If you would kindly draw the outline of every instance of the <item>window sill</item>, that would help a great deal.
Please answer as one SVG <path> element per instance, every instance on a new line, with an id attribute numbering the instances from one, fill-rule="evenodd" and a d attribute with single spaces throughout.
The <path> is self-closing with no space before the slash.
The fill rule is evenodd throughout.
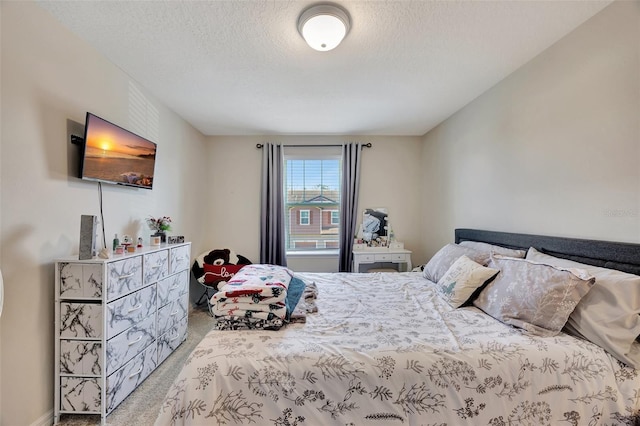
<path id="1" fill-rule="evenodd" d="M 320 251 L 319 250 L 315 251 L 290 251 L 286 252 L 286 256 L 289 257 L 337 257 L 339 254 L 339 250 L 324 250 Z"/>

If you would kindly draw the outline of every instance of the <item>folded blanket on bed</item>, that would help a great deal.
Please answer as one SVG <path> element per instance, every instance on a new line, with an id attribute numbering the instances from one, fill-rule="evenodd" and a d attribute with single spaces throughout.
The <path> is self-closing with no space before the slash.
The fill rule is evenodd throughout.
<path id="1" fill-rule="evenodd" d="M 236 296 L 224 297 L 218 296 L 215 300 L 212 296 L 211 303 L 237 303 L 258 304 L 262 304 L 266 305 L 273 304 L 284 304 L 288 293 L 284 292 L 282 294 L 276 297 L 275 296 L 267 297 L 264 296 L 260 293 L 249 294 L 244 296 Z"/>
<path id="2" fill-rule="evenodd" d="M 306 284 L 300 278 L 292 277 L 286 293 L 282 293 L 286 298 L 278 297 L 263 298 L 260 293 L 238 297 L 218 297 L 217 302 L 212 305 L 212 311 L 215 316 L 245 316 L 253 312 L 263 312 L 272 313 L 276 316 L 284 319 L 288 321 L 292 313 L 295 309 L 302 297 Z"/>
<path id="3" fill-rule="evenodd" d="M 271 313 L 276 316 L 285 319 L 287 310 L 284 303 L 274 304 L 270 304 L 238 303 L 219 303 L 212 305 L 212 311 L 214 315 L 219 316 L 231 315 L 232 316 L 246 316 L 246 312 L 253 313 Z"/>
<path id="4" fill-rule="evenodd" d="M 216 317 L 216 328 L 223 330 L 231 330 L 247 328 L 277 329 L 282 326 L 287 316 L 287 306 L 288 290 L 294 274 L 285 267 L 274 265 L 255 264 L 245 266 L 232 278 L 220 287 L 219 291 L 212 296 L 210 300 L 211 313 Z M 294 288 L 298 289 L 298 282 L 294 280 Z M 267 324 L 261 321 L 270 321 Z"/>
<path id="5" fill-rule="evenodd" d="M 283 326 L 284 322 L 281 318 L 264 319 L 256 318 L 250 318 L 239 316 L 221 316 L 216 318 L 216 328 L 219 330 L 230 330 L 253 329 L 278 330 Z"/>
<path id="6" fill-rule="evenodd" d="M 259 295 L 260 297 L 269 298 L 273 297 L 283 300 L 286 298 L 286 292 L 293 274 L 289 269 L 284 267 L 275 265 L 254 264 L 245 266 L 228 281 L 220 287 L 218 292 L 213 295 L 211 299 L 211 303 L 216 303 L 219 299 L 240 296 Z"/>

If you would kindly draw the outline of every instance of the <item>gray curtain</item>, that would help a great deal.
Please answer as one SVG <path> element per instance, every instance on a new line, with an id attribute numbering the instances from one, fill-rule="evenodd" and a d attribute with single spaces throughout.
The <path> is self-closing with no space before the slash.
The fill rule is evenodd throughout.
<path id="1" fill-rule="evenodd" d="M 342 146 L 342 158 L 343 164 L 342 177 L 340 223 L 340 231 L 339 240 L 340 244 L 339 257 L 339 272 L 351 272 L 352 268 L 352 251 L 354 238 L 356 234 L 360 173 L 362 157 L 362 144 L 356 143 L 350 143 Z"/>
<path id="2" fill-rule="evenodd" d="M 260 229 L 260 263 L 287 266 L 285 242 L 285 220 L 283 170 L 284 166 L 283 145 L 267 143 L 263 145 L 262 162 L 261 216 Z"/>

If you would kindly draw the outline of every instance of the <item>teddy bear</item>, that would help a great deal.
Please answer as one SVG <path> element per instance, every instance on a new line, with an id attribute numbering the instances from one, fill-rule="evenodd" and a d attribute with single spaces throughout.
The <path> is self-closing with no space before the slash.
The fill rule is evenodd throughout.
<path id="1" fill-rule="evenodd" d="M 196 279 L 200 281 L 204 274 L 204 264 L 215 265 L 219 266 L 222 265 L 247 265 L 252 263 L 249 259 L 241 255 L 237 255 L 232 251 L 228 249 L 215 249 L 201 254 L 194 262 L 192 266 L 192 272 Z"/>
<path id="2" fill-rule="evenodd" d="M 211 251 L 206 255 L 204 256 L 203 261 L 205 264 L 216 265 L 225 265 L 229 264 L 242 265 L 251 264 L 251 261 L 244 256 L 240 255 L 233 254 L 235 258 L 233 263 L 231 260 L 232 251 L 228 249 L 216 249 Z"/>

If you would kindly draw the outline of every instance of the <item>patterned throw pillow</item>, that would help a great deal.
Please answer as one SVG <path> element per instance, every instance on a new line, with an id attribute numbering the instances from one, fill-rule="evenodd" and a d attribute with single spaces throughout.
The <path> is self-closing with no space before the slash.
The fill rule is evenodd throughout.
<path id="1" fill-rule="evenodd" d="M 453 264 L 438 282 L 436 288 L 439 293 L 453 308 L 457 308 L 461 306 L 470 298 L 472 294 L 486 282 L 495 276 L 500 270 L 485 267 L 463 255 L 457 260 Z"/>
<path id="2" fill-rule="evenodd" d="M 489 261 L 490 255 L 489 253 L 484 253 L 471 248 L 461 246 L 456 244 L 448 244 L 443 247 L 432 257 L 424 268 L 423 272 L 423 276 L 427 279 L 435 283 L 437 283 L 447 271 L 455 261 L 463 255 L 465 255 L 474 261 L 482 265 L 486 265 Z"/>
<path id="3" fill-rule="evenodd" d="M 561 331 L 574 308 L 593 286 L 596 279 L 582 269 L 566 269 L 515 258 L 496 256 L 491 259 L 489 266 L 501 270 L 498 275 L 479 295 L 473 303 L 477 307 L 501 322 L 523 328 L 532 334 L 545 337 L 557 335 Z"/>

